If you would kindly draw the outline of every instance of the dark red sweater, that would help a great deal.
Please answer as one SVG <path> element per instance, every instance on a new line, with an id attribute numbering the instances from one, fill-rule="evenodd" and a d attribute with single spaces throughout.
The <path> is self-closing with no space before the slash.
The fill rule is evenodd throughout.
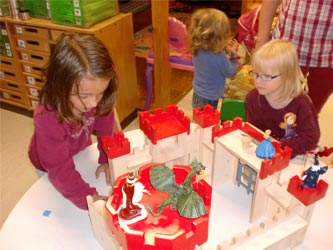
<path id="1" fill-rule="evenodd" d="M 105 117 L 93 117 L 93 110 L 84 114 L 85 120 L 83 128 L 73 129 L 66 123 L 61 124 L 57 119 L 55 112 L 46 110 L 42 105 L 38 105 L 35 110 L 34 115 L 34 122 L 35 130 L 29 148 L 29 157 L 34 166 L 38 169 L 48 173 L 48 177 L 56 189 L 65 197 L 71 201 L 77 206 L 82 209 L 87 209 L 86 196 L 97 194 L 96 188 L 91 187 L 83 179 L 76 168 L 72 157 L 92 143 L 91 136 L 93 131 L 97 132 L 98 146 L 100 154 L 98 161 L 99 164 L 108 163 L 108 158 L 101 148 L 100 135 L 108 135 L 112 136 L 114 125 L 114 114 L 112 113 Z"/>
<path id="2" fill-rule="evenodd" d="M 304 95 L 293 99 L 287 106 L 281 109 L 276 109 L 272 108 L 264 96 L 258 93 L 257 89 L 253 89 L 246 95 L 246 107 L 247 121 L 263 131 L 269 129 L 272 131 L 271 136 L 280 141 L 282 147 L 288 146 L 293 150 L 292 157 L 302 154 L 315 149 L 318 145 L 320 134 L 320 130 L 318 122 L 318 117 L 316 112 L 309 97 Z M 284 118 L 285 114 L 290 112 L 296 115 L 296 127 L 292 128 L 296 134 L 292 136 L 285 137 L 286 133 L 286 129 L 280 127 L 281 122 L 284 122 Z"/>

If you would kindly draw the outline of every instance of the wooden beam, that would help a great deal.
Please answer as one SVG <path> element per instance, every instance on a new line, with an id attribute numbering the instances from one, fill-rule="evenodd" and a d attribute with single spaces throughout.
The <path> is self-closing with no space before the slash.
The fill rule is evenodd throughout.
<path id="1" fill-rule="evenodd" d="M 169 64 L 169 43 L 168 28 L 169 6 L 169 0 L 151 0 L 152 14 L 153 41 L 154 59 L 154 84 L 155 102 L 154 106 L 157 107 L 165 108 L 166 105 L 170 104 L 171 99 L 170 86 L 170 76 L 171 72 Z"/>

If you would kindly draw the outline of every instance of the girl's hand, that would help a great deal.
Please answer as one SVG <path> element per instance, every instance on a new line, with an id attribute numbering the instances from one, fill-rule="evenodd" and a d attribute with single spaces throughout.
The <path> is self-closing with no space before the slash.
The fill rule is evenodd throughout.
<path id="1" fill-rule="evenodd" d="M 229 46 L 230 46 L 231 51 L 235 52 L 237 55 L 237 52 L 239 44 L 237 40 L 236 39 L 232 39 L 230 42 Z"/>
<path id="2" fill-rule="evenodd" d="M 235 39 L 231 40 L 231 41 L 229 45 L 229 49 L 231 56 L 230 54 L 230 59 L 239 59 L 240 57 L 240 56 L 237 51 L 238 49 L 239 44 L 236 39 Z"/>
<path id="3" fill-rule="evenodd" d="M 105 164 L 102 164 L 96 169 L 95 174 L 96 178 L 99 178 L 100 174 L 103 173 L 105 174 L 106 181 L 106 185 L 110 186 L 111 184 L 111 180 L 110 171 L 108 163 L 103 163 Z"/>
<path id="4" fill-rule="evenodd" d="M 229 44 L 228 48 L 229 60 L 235 60 L 237 63 L 239 67 L 240 70 L 243 66 L 240 60 L 241 58 L 237 51 L 238 49 L 239 44 L 237 40 L 236 39 L 232 39 Z"/>

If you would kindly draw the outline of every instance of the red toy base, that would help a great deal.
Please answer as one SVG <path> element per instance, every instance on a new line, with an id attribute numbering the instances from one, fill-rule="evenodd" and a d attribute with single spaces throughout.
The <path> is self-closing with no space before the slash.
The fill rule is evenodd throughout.
<path id="1" fill-rule="evenodd" d="M 326 190 L 327 192 L 328 185 L 325 181 L 321 180 L 318 181 L 317 186 L 316 188 L 311 189 L 306 187 L 302 190 L 301 183 L 302 185 L 302 180 L 296 175 L 291 178 L 288 187 L 288 192 L 295 196 L 295 197 L 305 205 L 308 206 L 321 199 L 326 195 Z"/>
<path id="2" fill-rule="evenodd" d="M 166 206 L 160 217 L 155 217 L 149 214 L 147 218 L 143 220 L 127 226 L 121 229 L 116 211 L 122 202 L 122 187 L 126 180 L 127 174 L 118 177 L 114 187 L 114 194 L 108 198 L 106 204 L 107 218 L 108 226 L 116 238 L 123 249 L 134 250 L 140 249 L 145 250 L 155 249 L 182 250 L 193 250 L 196 245 L 201 245 L 207 241 L 208 237 L 209 215 L 211 200 L 211 195 L 212 189 L 203 179 L 197 182 L 193 181 L 193 189 L 203 198 L 208 214 L 196 219 L 190 219 L 179 216 L 178 210 L 173 210 Z M 144 205 L 151 204 L 154 208 L 169 195 L 154 189 L 151 185 L 149 179 L 149 171 L 151 167 L 156 164 L 151 163 L 140 168 L 140 172 L 139 181 L 145 185 L 146 190 L 150 191 L 151 195 L 144 194 L 140 203 Z M 173 167 L 177 183 L 181 185 L 190 169 L 188 166 L 180 166 L 178 165 Z"/>

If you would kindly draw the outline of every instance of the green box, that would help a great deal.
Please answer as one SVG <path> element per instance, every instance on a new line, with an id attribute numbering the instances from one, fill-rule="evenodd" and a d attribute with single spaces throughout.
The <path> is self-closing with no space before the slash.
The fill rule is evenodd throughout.
<path id="1" fill-rule="evenodd" d="M 76 26 L 87 28 L 98 22 L 115 15 L 119 13 L 118 1 L 114 0 L 75 0 L 71 1 L 59 0 L 50 0 L 51 11 L 52 21 L 56 23 L 67 25 Z"/>
<path id="2" fill-rule="evenodd" d="M 24 5 L 26 10 L 28 10 L 31 17 L 49 19 L 51 19 L 51 14 L 49 4 L 49 0 L 24 0 Z"/>
<path id="3" fill-rule="evenodd" d="M 2 17 L 8 16 L 10 15 L 9 4 L 8 5 L 8 0 L 0 0 L 0 16 L 4 16 Z"/>

